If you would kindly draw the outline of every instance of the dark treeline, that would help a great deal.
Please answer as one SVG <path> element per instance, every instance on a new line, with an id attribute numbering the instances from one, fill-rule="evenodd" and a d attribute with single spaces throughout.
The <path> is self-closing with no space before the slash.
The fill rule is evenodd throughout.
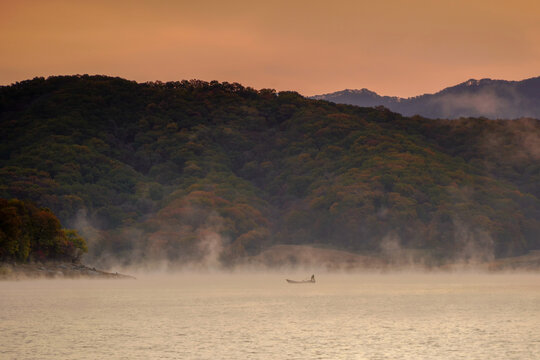
<path id="1" fill-rule="evenodd" d="M 154 258 L 180 261 L 201 257 L 218 243 L 222 260 L 256 253 L 276 243 L 316 244 L 363 252 L 387 251 L 389 239 L 393 246 L 422 251 L 441 261 L 462 258 L 515 255 L 540 247 L 540 122 L 536 120 L 497 121 L 484 119 L 432 120 L 419 117 L 407 118 L 383 108 L 364 108 L 307 99 L 294 92 L 278 92 L 270 89 L 256 90 L 237 84 L 197 81 L 138 83 L 117 78 L 84 75 L 33 79 L 0 88 L 0 197 L 26 199 L 51 209 L 65 226 L 76 228 L 91 240 L 89 257 L 111 256 L 126 262 Z"/>

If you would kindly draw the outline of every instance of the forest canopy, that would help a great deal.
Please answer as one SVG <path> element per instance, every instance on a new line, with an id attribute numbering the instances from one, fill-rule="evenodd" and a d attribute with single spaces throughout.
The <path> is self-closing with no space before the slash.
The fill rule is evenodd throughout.
<path id="1" fill-rule="evenodd" d="M 274 244 L 314 244 L 360 252 L 386 252 L 394 246 L 426 252 L 439 261 L 518 255 L 540 247 L 540 120 L 524 119 L 511 121 L 465 118 L 450 121 L 401 116 L 384 108 L 364 108 L 307 99 L 294 92 L 277 92 L 271 89 L 257 90 L 234 83 L 193 81 L 137 83 L 118 78 L 84 75 L 37 78 L 0 88 L 0 197 L 23 199 L 51 209 L 65 226 L 76 229 L 89 240 L 89 257 L 95 259 L 113 258 L 127 263 L 151 258 L 180 262 L 212 258 L 218 261 L 233 261 L 240 256 L 253 255 Z"/>

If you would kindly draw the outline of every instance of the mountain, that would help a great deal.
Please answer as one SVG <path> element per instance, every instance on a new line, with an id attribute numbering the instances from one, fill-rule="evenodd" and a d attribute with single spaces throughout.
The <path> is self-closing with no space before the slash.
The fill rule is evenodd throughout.
<path id="1" fill-rule="evenodd" d="M 366 108 L 308 99 L 294 92 L 276 92 L 271 89 L 257 90 L 234 83 L 193 81 L 137 83 L 119 78 L 83 75 L 36 78 L 0 88 L 0 198 L 18 198 L 52 210 L 64 227 L 74 228 L 89 241 L 86 260 L 103 267 L 113 263 L 145 263 L 156 260 L 174 263 L 230 263 L 258 254 L 276 244 L 291 245 L 313 245 L 365 254 L 381 254 L 389 258 L 411 251 L 422 255 L 425 263 L 437 265 L 450 261 L 480 261 L 540 249 L 540 121 L 529 119 L 511 121 L 468 118 L 457 120 L 432 120 L 416 116 L 409 118 L 382 108 Z"/>
<path id="2" fill-rule="evenodd" d="M 456 119 L 462 117 L 484 117 L 492 119 L 540 118 L 540 77 L 518 81 L 511 81 L 484 79 L 478 80 L 472 79 L 452 87 L 447 88 L 434 94 L 427 94 L 410 98 L 405 98 L 382 96 L 366 89 L 358 90 L 346 90 L 310 97 L 315 99 L 360 106 L 384 106 L 391 110 L 407 116 L 419 115 L 431 118 L 441 118 Z"/>

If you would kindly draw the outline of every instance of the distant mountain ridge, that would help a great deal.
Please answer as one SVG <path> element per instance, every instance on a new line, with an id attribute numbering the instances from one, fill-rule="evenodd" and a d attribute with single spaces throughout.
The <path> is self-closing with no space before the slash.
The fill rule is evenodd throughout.
<path id="1" fill-rule="evenodd" d="M 367 89 L 353 90 L 348 89 L 332 93 L 312 96 L 311 99 L 324 100 L 338 103 L 369 107 L 382 106 L 407 116 L 418 115 L 433 118 L 447 118 L 454 119 L 462 117 L 484 117 L 493 119 L 540 118 L 540 76 L 519 81 L 514 81 L 483 79 L 479 80 L 471 79 L 455 86 L 446 88 L 434 94 L 426 94 L 414 97 L 406 98 L 383 96 Z"/>

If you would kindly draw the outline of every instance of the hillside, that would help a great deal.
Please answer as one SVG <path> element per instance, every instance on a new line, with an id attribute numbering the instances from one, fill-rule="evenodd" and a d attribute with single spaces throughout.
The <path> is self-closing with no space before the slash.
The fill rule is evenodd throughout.
<path id="1" fill-rule="evenodd" d="M 313 99 L 325 100 L 337 103 L 348 104 L 360 106 L 383 106 L 406 116 L 419 115 L 431 118 L 442 118 L 455 119 L 463 117 L 484 117 L 492 119 L 540 118 L 540 77 L 518 81 L 510 81 L 486 79 L 477 80 L 471 79 L 455 86 L 444 89 L 434 94 L 429 94 L 408 98 L 381 96 L 367 89 L 355 90 L 345 90 L 327 94 L 312 96 Z"/>
<path id="2" fill-rule="evenodd" d="M 196 81 L 141 83 L 102 76 L 67 76 L 35 79 L 0 88 L 0 197 L 26 199 L 51 209 L 66 227 L 75 228 L 89 241 L 87 258 L 102 267 L 120 260 L 123 264 L 163 259 L 174 263 L 201 262 L 208 264 L 234 261 L 240 257 L 254 256 L 276 244 L 315 244 L 362 253 L 379 253 L 390 257 L 405 248 L 424 252 L 437 261 L 481 261 L 540 249 L 540 124 L 539 120 L 497 121 L 484 119 L 432 120 L 419 117 L 407 118 L 383 108 L 364 108 L 307 99 L 293 92 L 279 92 L 269 89 L 256 90 L 236 84 Z"/>

